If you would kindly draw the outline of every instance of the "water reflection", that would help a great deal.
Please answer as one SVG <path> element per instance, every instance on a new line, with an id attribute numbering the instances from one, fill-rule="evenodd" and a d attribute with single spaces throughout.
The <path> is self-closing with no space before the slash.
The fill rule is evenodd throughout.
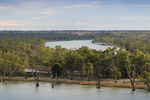
<path id="1" fill-rule="evenodd" d="M 62 41 L 50 42 L 46 42 L 46 44 L 45 45 L 49 47 L 54 48 L 59 45 L 60 46 L 61 46 L 68 49 L 77 49 L 83 46 L 86 46 L 90 48 L 91 49 L 101 50 L 105 50 L 109 47 L 113 48 L 112 47 L 114 46 L 110 46 L 98 45 L 92 43 L 92 40 L 74 40 L 72 41 Z"/>
<path id="2" fill-rule="evenodd" d="M 0 83 L 0 100 L 61 100 L 59 99 L 64 100 L 148 100 L 150 99 L 150 95 L 147 91 L 147 90 L 138 89 L 137 88 L 135 92 L 132 92 L 131 89 L 127 88 L 119 88 L 101 87 L 100 89 L 96 89 L 95 86 L 85 85 L 67 84 L 54 84 L 55 87 L 54 88 L 50 87 L 53 85 L 51 83 L 47 82 L 40 82 L 40 86 L 38 87 L 35 86 L 35 82 L 11 82 L 13 83 L 9 83 L 6 85 L 2 83 Z"/>

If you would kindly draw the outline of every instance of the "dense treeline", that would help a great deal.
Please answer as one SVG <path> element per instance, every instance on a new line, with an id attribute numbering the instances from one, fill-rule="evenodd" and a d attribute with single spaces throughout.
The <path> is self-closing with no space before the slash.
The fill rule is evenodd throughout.
<path id="1" fill-rule="evenodd" d="M 143 40 L 140 38 L 136 39 L 129 37 L 125 37 L 111 36 L 98 36 L 100 37 L 96 37 L 95 40 L 95 41 L 99 42 L 103 42 L 107 43 L 111 45 L 115 45 L 123 47 L 127 47 L 125 48 L 129 51 L 132 51 L 136 49 L 138 49 L 144 52 L 150 53 L 150 46 L 149 42 L 150 44 L 150 39 L 146 39 L 144 40 L 143 38 Z"/>
<path id="2" fill-rule="evenodd" d="M 60 33 L 62 32 L 48 31 L 0 31 L 0 37 L 2 38 L 7 36 L 12 37 L 17 37 L 26 38 L 31 37 L 44 39 L 50 41 L 50 40 L 54 41 L 63 40 L 81 40 L 90 39 L 94 39 L 95 35 L 101 34 L 105 34 L 104 33 L 100 33 L 100 32 L 96 34 L 80 34 L 82 35 L 78 34 L 74 34 L 70 32 L 71 33 L 67 32 L 64 32 Z"/>
<path id="3" fill-rule="evenodd" d="M 114 33 L 111 35 L 108 36 L 113 36 L 121 38 L 130 38 L 138 40 L 143 42 L 144 43 L 149 44 L 150 46 L 150 32 L 149 31 L 141 32 L 137 32 L 139 31 L 135 32 L 122 32 Z"/>
<path id="4" fill-rule="evenodd" d="M 0 40 L 0 72 L 2 81 L 5 81 L 5 76 L 8 76 L 10 80 L 11 80 L 13 76 L 17 76 L 21 75 L 25 76 L 27 75 L 24 71 L 25 68 L 29 68 L 33 70 L 35 70 L 35 74 L 32 74 L 35 79 L 36 83 L 36 86 L 39 86 L 38 80 L 41 75 L 41 71 L 46 70 L 52 72 L 51 77 L 56 77 L 58 81 L 59 77 L 74 79 L 74 76 L 79 76 L 77 77 L 83 78 L 87 77 L 87 81 L 89 81 L 91 77 L 96 78 L 98 82 L 97 87 L 100 88 L 100 84 L 101 78 L 110 78 L 114 77 L 115 81 L 114 82 L 116 83 L 118 78 L 124 77 L 125 78 L 129 78 L 132 86 L 132 90 L 135 90 L 134 86 L 135 80 L 135 78 L 139 78 L 146 84 L 147 84 L 148 89 L 150 92 L 150 86 L 149 88 L 150 80 L 150 55 L 141 51 L 137 49 L 136 49 L 131 52 L 125 50 L 125 48 L 121 48 L 120 50 L 117 50 L 116 47 L 112 48 L 108 48 L 108 49 L 104 51 L 100 51 L 94 50 L 84 46 L 76 50 L 70 50 L 63 48 L 60 47 L 62 46 L 56 46 L 55 48 L 51 48 L 45 47 L 45 41 L 41 39 L 32 38 L 9 38 L 7 37 Z"/>

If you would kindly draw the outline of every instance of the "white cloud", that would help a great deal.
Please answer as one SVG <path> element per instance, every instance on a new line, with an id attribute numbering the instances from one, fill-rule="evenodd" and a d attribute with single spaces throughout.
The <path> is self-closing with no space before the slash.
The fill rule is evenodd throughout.
<path id="1" fill-rule="evenodd" d="M 141 5 L 141 7 L 143 7 L 148 8 L 146 7 L 150 8 L 150 5 Z"/>
<path id="2" fill-rule="evenodd" d="M 78 26 L 87 25 L 87 23 L 78 21 L 77 23 L 76 21 L 74 25 Z"/>
<path id="3" fill-rule="evenodd" d="M 56 11 L 46 10 L 48 11 L 43 11 L 39 13 L 43 14 L 56 14 Z"/>
<path id="4" fill-rule="evenodd" d="M 54 20 L 50 20 L 52 21 L 49 21 L 41 23 L 35 23 L 30 25 L 34 25 L 45 26 L 57 26 L 55 27 L 60 26 L 86 26 L 87 24 L 87 23 L 80 21 L 68 21 L 58 20 L 60 21 Z"/>
<path id="5" fill-rule="evenodd" d="M 7 9 L 11 7 L 5 6 L 0 6 L 0 12 L 2 12 Z"/>
<path id="6" fill-rule="evenodd" d="M 94 8 L 101 7 L 100 2 L 96 1 L 97 2 L 90 2 L 83 4 L 75 4 L 71 6 L 69 5 L 70 6 L 65 6 L 62 8 Z"/>
<path id="7" fill-rule="evenodd" d="M 22 24 L 18 24 L 14 21 L 11 21 L 8 20 L 4 21 L 0 21 L 0 26 L 22 26 Z"/>
<path id="8" fill-rule="evenodd" d="M 90 2 L 88 3 L 95 4 L 100 4 L 102 2 L 100 1 L 93 1 L 95 2 Z"/>
<path id="9" fill-rule="evenodd" d="M 134 20 L 140 21 L 138 20 L 145 21 L 150 21 L 150 16 L 124 16 L 120 18 L 122 19 L 120 20 L 127 20 L 136 21 Z"/>
<path id="10" fill-rule="evenodd" d="M 83 5 L 85 4 L 76 4 L 78 5 L 69 6 L 65 6 L 62 8 L 93 8 L 100 7 L 100 5 L 94 5 L 90 4 L 92 5 L 88 4 Z"/>
<path id="11" fill-rule="evenodd" d="M 131 4 L 133 5 L 129 5 L 127 6 L 134 7 L 139 7 L 146 8 L 150 8 L 150 5 L 143 5 L 135 4 Z"/>
<path id="12" fill-rule="evenodd" d="M 31 11 L 27 10 L 20 10 L 22 11 L 18 11 L 17 14 L 25 15 L 26 14 L 32 14 L 34 12 L 30 10 Z"/>

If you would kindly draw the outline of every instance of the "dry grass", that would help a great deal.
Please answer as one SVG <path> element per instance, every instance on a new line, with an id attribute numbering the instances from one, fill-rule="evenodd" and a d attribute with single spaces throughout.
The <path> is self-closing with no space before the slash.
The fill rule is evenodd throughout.
<path id="1" fill-rule="evenodd" d="M 101 83 L 101 86 L 104 87 L 120 87 L 127 88 L 131 88 L 131 85 L 128 79 L 121 79 L 123 80 L 119 80 L 118 83 L 113 83 L 113 81 L 110 81 L 106 80 L 108 81 L 103 80 Z M 95 81 L 87 81 L 89 82 L 85 81 L 79 81 L 75 80 L 63 79 L 59 79 L 59 82 L 64 83 L 73 84 L 88 85 L 95 85 L 98 83 Z M 27 79 L 26 79 L 23 77 L 13 77 L 13 80 L 16 81 L 34 81 L 34 79 L 35 78 L 31 77 Z M 52 82 L 56 82 L 56 79 L 44 78 L 39 78 L 39 81 Z M 138 89 L 147 89 L 147 86 L 142 84 L 138 84 L 140 83 L 136 84 L 135 83 L 135 88 Z"/>

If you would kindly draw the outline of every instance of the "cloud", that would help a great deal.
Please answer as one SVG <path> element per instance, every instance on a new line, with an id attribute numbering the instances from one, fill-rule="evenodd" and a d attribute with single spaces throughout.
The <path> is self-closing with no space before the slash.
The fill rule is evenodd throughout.
<path id="1" fill-rule="evenodd" d="M 29 10 L 31 11 L 27 10 L 21 10 L 16 13 L 18 14 L 24 15 L 28 14 L 32 14 L 34 11 Z"/>
<path id="2" fill-rule="evenodd" d="M 150 21 L 149 17 L 150 19 L 150 16 L 123 16 L 122 18 L 121 16 L 121 20 L 129 20 L 134 21 L 132 20 L 136 21 L 134 20 L 140 21 L 138 20 L 145 21 Z"/>
<path id="3" fill-rule="evenodd" d="M 14 21 L 0 21 L 0 26 L 22 26 L 22 24 L 18 24 Z"/>
<path id="4" fill-rule="evenodd" d="M 70 14 L 59 11 L 52 10 L 51 8 L 47 8 L 49 9 L 45 9 L 40 12 L 40 14 L 45 15 L 51 15 L 64 16 L 70 16 L 68 15 Z"/>
<path id="5" fill-rule="evenodd" d="M 87 25 L 87 23 L 83 22 L 78 21 L 80 22 L 75 22 L 74 26 L 75 25 L 78 26 Z"/>
<path id="6" fill-rule="evenodd" d="M 95 2 L 90 2 L 83 4 L 75 4 L 71 6 L 65 6 L 62 8 L 96 8 L 101 7 L 100 3 L 102 2 L 97 1 Z"/>
<path id="7" fill-rule="evenodd" d="M 141 5 L 141 7 L 150 8 L 150 5 Z"/>
<path id="8" fill-rule="evenodd" d="M 92 5 L 88 4 L 83 5 L 85 4 L 76 4 L 78 5 L 69 6 L 65 6 L 62 8 L 91 8 L 100 7 L 100 5 L 94 5 L 90 4 Z"/>
<path id="9" fill-rule="evenodd" d="M 131 5 L 127 5 L 131 7 L 135 7 L 146 8 L 150 8 L 150 5 L 144 5 L 135 4 Z"/>
<path id="10" fill-rule="evenodd" d="M 56 14 L 56 11 L 46 10 L 48 11 L 43 11 L 39 13 L 41 14 Z"/>
<path id="11" fill-rule="evenodd" d="M 2 12 L 7 9 L 11 7 L 4 6 L 0 6 L 0 12 Z"/>
<path id="12" fill-rule="evenodd" d="M 100 4 L 102 2 L 98 1 L 93 1 L 95 2 L 90 2 L 88 3 L 95 4 Z"/>
<path id="13" fill-rule="evenodd" d="M 55 20 L 51 20 L 51 21 L 44 22 L 39 24 L 40 23 L 36 24 L 38 23 L 31 24 L 33 25 L 46 26 L 83 26 L 87 25 L 87 23 L 80 21 L 68 21 L 58 20 L 60 21 Z"/>

